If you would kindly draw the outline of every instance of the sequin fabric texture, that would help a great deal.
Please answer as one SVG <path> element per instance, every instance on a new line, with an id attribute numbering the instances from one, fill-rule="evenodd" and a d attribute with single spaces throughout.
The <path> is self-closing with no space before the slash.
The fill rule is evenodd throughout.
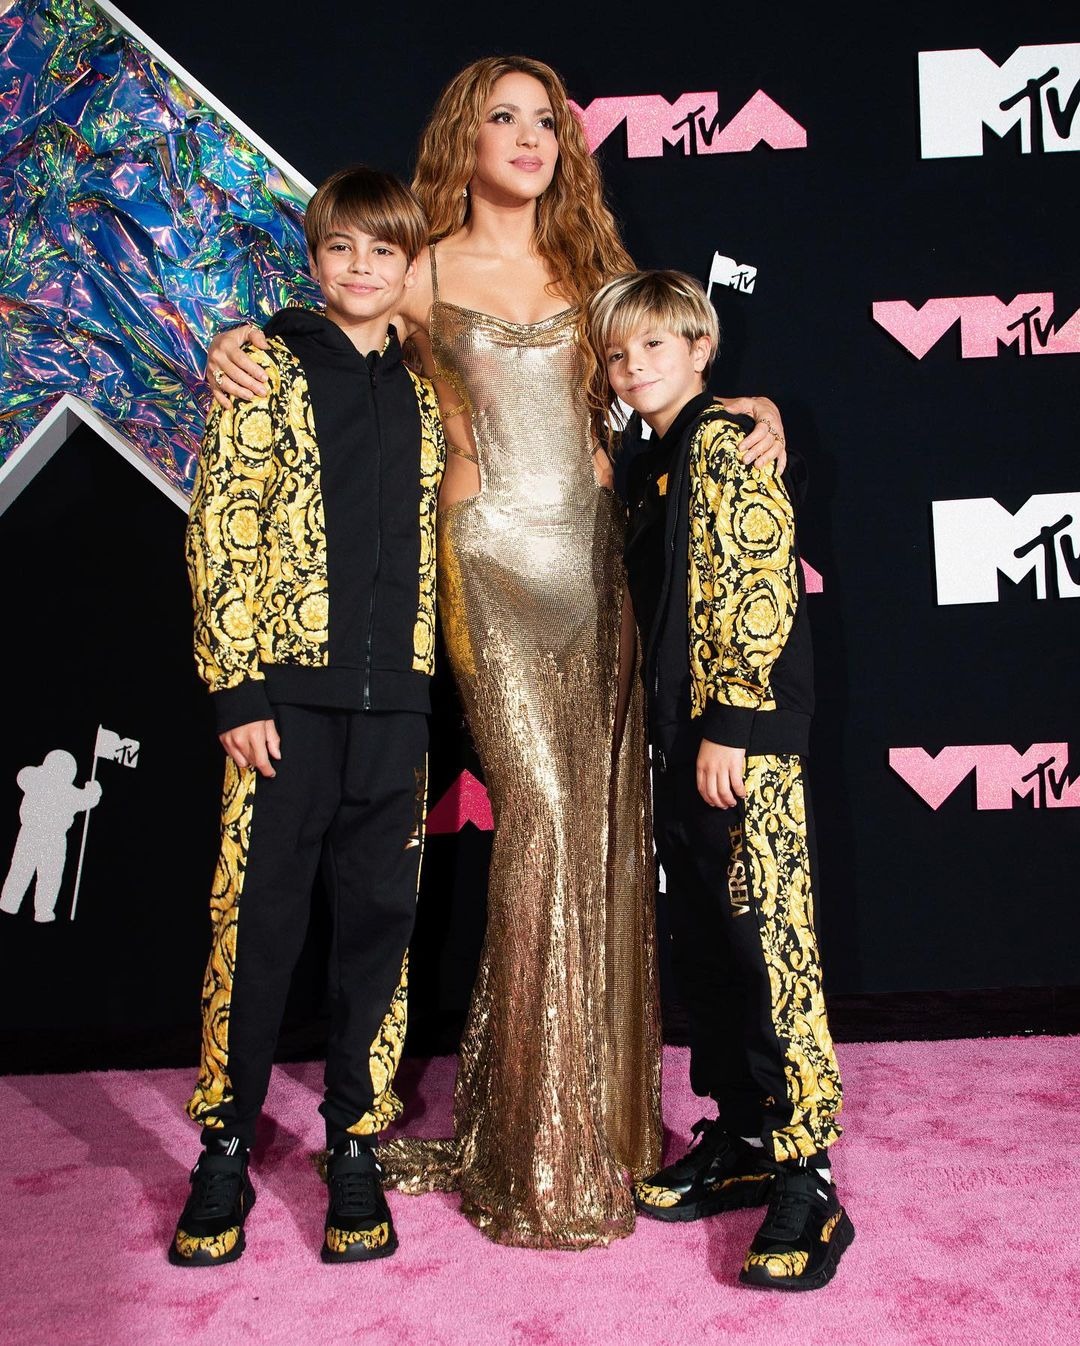
<path id="1" fill-rule="evenodd" d="M 22 0 L 0 18 L 0 459 L 10 455 L 64 392 L 80 397 L 118 428 L 169 482 L 190 491 L 207 400 L 201 374 L 209 341 L 220 327 L 269 314 L 290 303 L 315 304 L 319 294 L 306 275 L 302 196 L 267 159 L 199 100 L 133 39 L 116 32 L 94 8 L 66 0 Z"/>
<path id="2" fill-rule="evenodd" d="M 379 1150 L 388 1177 L 402 1190 L 458 1189 L 465 1214 L 495 1241 L 529 1247 L 572 1248 L 607 1242 L 632 1231 L 634 1214 L 627 1179 L 656 1169 L 660 1156 L 659 1061 L 651 855 L 647 862 L 644 739 L 640 698 L 632 703 L 613 780 L 613 746 L 621 605 L 623 512 L 613 495 L 595 484 L 572 311 L 532 325 L 510 323 L 435 300 L 430 332 L 439 372 L 469 397 L 481 475 L 481 494 L 439 510 L 439 604 L 448 649 L 491 796 L 495 820 L 486 937 L 461 1051 L 452 1140 L 398 1139 Z"/>

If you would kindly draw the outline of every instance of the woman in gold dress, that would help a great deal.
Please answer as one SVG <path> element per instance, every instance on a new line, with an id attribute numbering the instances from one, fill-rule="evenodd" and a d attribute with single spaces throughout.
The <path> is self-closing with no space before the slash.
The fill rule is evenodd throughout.
<path id="1" fill-rule="evenodd" d="M 439 598 L 446 646 L 491 797 L 495 826 L 488 886 L 486 936 L 461 1050 L 452 1142 L 397 1141 L 381 1148 L 381 1163 L 400 1188 L 458 1187 L 464 1212 L 495 1240 L 532 1247 L 576 1247 L 606 1242 L 633 1229 L 633 1211 L 625 1175 L 647 1172 L 660 1146 L 659 1055 L 651 865 L 645 849 L 645 766 L 639 697 L 633 697 L 625 732 L 617 735 L 623 515 L 591 442 L 577 330 L 579 305 L 603 278 L 632 265 L 602 200 L 598 173 L 555 73 L 532 61 L 488 59 L 461 72 L 442 95 L 421 140 L 415 186 L 431 220 L 430 289 L 405 316 L 430 337 L 427 370 L 434 375 L 455 457 L 439 508 Z"/>
<path id="2" fill-rule="evenodd" d="M 640 690 L 628 674 L 622 547 L 623 512 L 610 488 L 610 465 L 591 440 L 576 325 L 585 300 L 606 278 L 633 266 L 603 200 L 599 175 L 559 77 L 543 63 L 517 57 L 482 59 L 463 70 L 445 89 L 422 136 L 414 188 L 429 214 L 433 241 L 397 327 L 411 335 L 439 393 L 452 455 L 439 499 L 439 601 L 446 644 L 488 787 L 495 821 L 485 942 L 461 1048 L 452 1139 L 399 1138 L 379 1150 L 390 1183 L 407 1192 L 459 1189 L 465 1214 L 497 1242 L 537 1248 L 576 1248 L 609 1242 L 634 1228 L 628 1180 L 657 1168 L 661 1141 L 658 1026 L 651 847 L 647 843 L 646 773 Z M 237 336 L 223 335 L 210 351 L 221 391 L 242 395 L 251 384 Z M 780 421 L 767 399 L 734 399 L 734 408 Z"/>

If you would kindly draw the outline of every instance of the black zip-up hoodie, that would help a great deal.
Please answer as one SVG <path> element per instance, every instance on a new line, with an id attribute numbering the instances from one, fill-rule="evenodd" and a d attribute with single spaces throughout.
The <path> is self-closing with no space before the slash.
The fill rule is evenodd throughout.
<path id="1" fill-rule="evenodd" d="M 271 391 L 265 399 L 237 405 L 231 419 L 215 412 L 208 425 L 188 530 L 188 549 L 196 607 L 196 660 L 212 692 L 220 731 L 271 715 L 273 704 L 292 703 L 350 709 L 428 711 L 433 655 L 435 567 L 435 499 L 445 460 L 445 447 L 432 386 L 405 367 L 393 326 L 382 350 L 363 357 L 341 329 L 319 313 L 293 307 L 276 313 L 265 329 L 271 349 L 252 353 L 268 370 Z M 230 522 L 246 499 L 257 524 L 257 540 Z M 249 615 L 250 633 L 235 615 L 242 603 Z"/>
<path id="2" fill-rule="evenodd" d="M 669 759 L 683 761 L 695 757 L 702 739 L 745 749 L 748 754 L 806 754 L 814 698 L 812 648 L 795 541 L 793 508 L 782 485 L 767 503 L 776 510 L 778 544 L 788 560 L 775 573 L 770 600 L 777 597 L 786 617 L 765 670 L 740 663 L 717 639 L 718 621 L 714 602 L 695 588 L 693 548 L 705 546 L 710 557 L 728 557 L 740 547 L 730 519 L 718 519 L 708 506 L 700 478 L 709 475 L 713 500 L 726 488 L 736 507 L 761 508 L 752 471 L 741 464 L 737 448 L 753 422 L 724 412 L 705 392 L 687 403 L 662 439 L 629 465 L 627 484 L 630 517 L 627 535 L 627 561 L 635 610 L 640 593 L 645 616 L 643 676 L 646 684 L 650 734 L 661 770 Z M 663 565 L 661 582 L 637 580 L 651 563 Z M 732 607 L 740 601 L 738 566 L 728 594 Z M 725 683 L 742 693 L 723 700 Z M 711 541 L 722 531 L 729 533 L 721 547 Z M 658 479 L 662 484 L 663 504 L 658 503 Z M 663 528 L 662 555 L 656 531 Z M 645 560 L 634 551 L 646 548 Z M 690 533 L 693 513 L 696 538 Z"/>

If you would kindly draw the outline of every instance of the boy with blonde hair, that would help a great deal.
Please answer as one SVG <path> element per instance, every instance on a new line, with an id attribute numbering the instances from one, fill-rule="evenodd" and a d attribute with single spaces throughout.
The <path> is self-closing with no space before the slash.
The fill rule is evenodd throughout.
<path id="1" fill-rule="evenodd" d="M 690 1025 L 692 1087 L 715 1100 L 719 1116 L 695 1124 L 696 1143 L 683 1158 L 635 1186 L 639 1213 L 678 1222 L 768 1201 L 768 1211 L 739 1274 L 743 1283 L 782 1290 L 815 1289 L 829 1281 L 854 1232 L 831 1179 L 828 1149 L 839 1136 L 840 1080 L 826 1018 L 811 896 L 813 833 L 803 768 L 813 704 L 812 659 L 790 499 L 774 465 L 748 467 L 739 449 L 750 422 L 731 415 L 704 390 L 720 336 L 715 314 L 698 281 L 679 272 L 657 271 L 618 276 L 593 296 L 586 319 L 597 368 L 590 400 L 609 420 L 616 396 L 642 416 L 654 436 L 628 468 L 627 574 L 642 641 L 653 767 L 656 847 L 667 877 L 674 971 Z"/>

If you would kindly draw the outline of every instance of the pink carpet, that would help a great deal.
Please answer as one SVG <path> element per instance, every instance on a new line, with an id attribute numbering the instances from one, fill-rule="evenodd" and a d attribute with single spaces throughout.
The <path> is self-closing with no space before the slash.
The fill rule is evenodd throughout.
<path id="1" fill-rule="evenodd" d="M 238 1263 L 205 1272 L 169 1267 L 164 1251 L 185 1193 L 198 1133 L 180 1112 L 191 1078 L 187 1070 L 0 1079 L 3 1144 L 0 1162 L 0 1340 L 12 1343 L 276 1343 L 383 1342 L 406 1346 L 452 1343 L 570 1346 L 728 1341 L 755 1345 L 1045 1346 L 1074 1341 L 1080 1329 L 1080 1167 L 1077 1150 L 1080 1055 L 1076 1038 L 847 1045 L 840 1052 L 847 1093 L 847 1136 L 836 1153 L 836 1177 L 858 1233 L 833 1282 L 819 1293 L 789 1296 L 740 1288 L 735 1277 L 759 1216 L 748 1210 L 683 1227 L 641 1222 L 634 1236 L 607 1249 L 576 1253 L 536 1253 L 493 1246 L 461 1219 L 450 1196 L 391 1197 L 402 1248 L 395 1257 L 369 1265 L 326 1268 L 318 1261 L 324 1195 L 308 1155 L 320 1144 L 319 1065 L 278 1067 L 254 1175 L 259 1200 L 247 1225 L 249 1250 Z M 435 1135 L 447 1124 L 453 1062 L 406 1063 L 402 1085 L 411 1102 L 409 1128 Z M 670 1151 L 681 1148 L 700 1109 L 687 1087 L 685 1052 L 668 1050 L 664 1083 Z"/>

